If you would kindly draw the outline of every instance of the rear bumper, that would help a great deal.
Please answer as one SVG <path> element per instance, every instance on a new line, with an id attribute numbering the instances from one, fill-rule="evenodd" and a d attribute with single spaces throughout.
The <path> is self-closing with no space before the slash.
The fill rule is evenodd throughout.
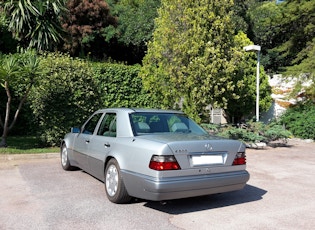
<path id="1" fill-rule="evenodd" d="M 175 199 L 198 196 L 214 194 L 238 190 L 242 189 L 246 184 L 249 179 L 249 173 L 246 170 L 242 171 L 225 173 L 194 176 L 185 177 L 167 178 L 155 178 L 137 175 L 127 172 L 122 172 L 126 188 L 130 196 L 132 196 L 144 199 L 157 201 Z"/>

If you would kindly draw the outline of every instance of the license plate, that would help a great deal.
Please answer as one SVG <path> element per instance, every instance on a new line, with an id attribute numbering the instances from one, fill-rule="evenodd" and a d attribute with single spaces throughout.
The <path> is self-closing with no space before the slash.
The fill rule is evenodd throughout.
<path id="1" fill-rule="evenodd" d="M 223 164 L 223 159 L 222 155 L 201 155 L 199 156 L 193 156 L 191 157 L 192 163 L 194 166 L 199 165 Z"/>

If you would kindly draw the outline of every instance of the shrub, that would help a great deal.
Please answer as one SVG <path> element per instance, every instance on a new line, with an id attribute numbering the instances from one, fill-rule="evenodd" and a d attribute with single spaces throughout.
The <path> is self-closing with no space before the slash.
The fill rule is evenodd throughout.
<path id="1" fill-rule="evenodd" d="M 272 141 L 281 140 L 282 140 L 286 141 L 292 134 L 291 132 L 287 130 L 281 125 L 273 123 L 269 124 L 271 125 L 266 126 L 263 136 L 264 136 L 264 142 L 268 143 Z"/>
<path id="2" fill-rule="evenodd" d="M 147 92 L 143 89 L 142 84 L 142 79 L 138 75 L 140 69 L 139 65 L 128 66 L 123 64 L 97 63 L 94 66 L 94 77 L 97 83 L 100 96 L 102 102 L 102 106 L 106 108 L 111 107 L 155 107 L 156 105 L 153 100 L 149 97 Z"/>
<path id="3" fill-rule="evenodd" d="M 142 81 L 138 74 L 140 66 L 127 66 L 123 64 L 97 63 L 89 62 L 58 53 L 47 53 L 41 57 L 43 66 L 45 73 L 41 78 L 39 84 L 31 91 L 30 100 L 32 110 L 38 125 L 38 134 L 43 143 L 51 146 L 58 145 L 60 138 L 74 126 L 78 127 L 95 111 L 100 108 L 119 107 L 154 107 L 156 106 L 142 86 Z"/>
<path id="4" fill-rule="evenodd" d="M 228 127 L 220 133 L 217 135 L 222 136 L 228 138 L 239 140 L 240 140 L 247 143 L 254 143 L 259 142 L 265 138 L 257 133 L 256 133 L 249 131 L 246 129 L 244 129 L 236 127 Z"/>
<path id="5" fill-rule="evenodd" d="M 300 103 L 295 106 L 290 108 L 281 116 L 280 120 L 281 124 L 284 124 L 287 129 L 293 133 L 293 135 L 304 139 L 315 139 L 315 106 L 313 102 L 311 101 L 306 101 Z"/>
<path id="6" fill-rule="evenodd" d="M 34 115 L 39 127 L 39 135 L 43 143 L 53 146 L 59 144 L 60 140 L 64 135 L 73 126 L 80 126 L 90 114 L 100 107 L 101 102 L 96 83 L 93 77 L 93 73 L 88 62 L 78 59 L 71 58 L 70 56 L 56 53 L 50 53 L 42 56 L 42 62 L 45 72 L 39 81 L 39 83 L 32 91 L 30 95 L 31 106 Z"/>
<path id="7" fill-rule="evenodd" d="M 276 123 L 272 123 L 268 125 L 260 122 L 249 122 L 245 125 L 240 126 L 242 127 L 237 127 L 229 125 L 223 126 L 212 124 L 202 124 L 202 127 L 211 134 L 215 134 L 219 136 L 225 137 L 227 138 L 240 140 L 247 143 L 255 143 L 263 141 L 263 142 L 268 143 L 272 141 L 282 140 L 286 141 L 293 134 L 287 130 L 285 130 L 283 126 Z"/>
<path id="8" fill-rule="evenodd" d="M 204 123 L 200 125 L 209 133 L 212 134 L 216 134 L 218 133 L 220 129 L 220 125 L 218 124 L 214 124 L 210 123 L 212 124 L 210 124 Z"/>

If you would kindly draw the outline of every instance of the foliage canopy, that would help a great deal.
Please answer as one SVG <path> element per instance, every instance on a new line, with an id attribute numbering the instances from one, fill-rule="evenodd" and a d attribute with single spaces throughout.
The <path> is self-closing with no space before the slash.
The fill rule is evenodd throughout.
<path id="1" fill-rule="evenodd" d="M 86 0 L 67 0 L 67 6 L 69 13 L 63 16 L 61 21 L 63 29 L 67 31 L 68 35 L 65 40 L 64 47 L 65 50 L 70 52 L 72 55 L 86 57 L 84 56 L 103 57 L 107 53 L 108 45 L 109 35 L 105 33 L 107 27 L 111 26 L 115 27 L 117 23 L 117 19 L 111 15 L 110 11 L 109 6 L 104 0 L 96 0 L 92 1 Z"/>
<path id="2" fill-rule="evenodd" d="M 67 12 L 65 5 L 66 0 L 50 0 L 44 1 L 38 0 L 34 1 L 24 0 L 13 0 L 11 1 L 7 1 L 4 5 L 4 9 L 7 15 L 9 23 L 8 24 L 8 28 L 17 39 L 19 40 L 22 47 L 36 48 L 38 50 L 53 50 L 57 44 L 59 44 L 63 36 L 63 32 L 58 18 Z"/>
<path id="3" fill-rule="evenodd" d="M 237 69 L 237 65 L 246 61 L 242 45 L 246 45 L 245 43 L 240 44 L 240 39 L 235 40 L 234 29 L 234 25 L 232 19 L 232 11 L 233 1 L 227 0 L 222 1 L 212 0 L 214 1 L 202 0 L 197 2 L 173 0 L 171 1 L 161 1 L 162 5 L 159 11 L 159 16 L 156 20 L 156 28 L 153 35 L 153 39 L 148 45 L 148 52 L 144 59 L 141 74 L 146 88 L 160 103 L 160 107 L 167 108 L 182 107 L 185 112 L 193 117 L 197 120 L 200 120 L 200 114 L 204 113 L 205 107 L 210 104 L 214 107 L 229 108 L 235 101 L 243 97 L 247 87 L 253 87 L 253 80 L 249 86 L 245 86 L 245 78 L 252 75 L 255 76 L 252 66 L 253 61 L 250 63 L 244 63 L 245 70 Z M 243 38 L 246 39 L 247 44 L 251 42 L 243 34 Z M 253 57 L 249 53 L 246 57 Z M 251 91 L 247 93 L 252 96 Z M 238 89 L 243 87 L 243 91 Z M 268 107 L 268 103 L 264 107 Z"/>

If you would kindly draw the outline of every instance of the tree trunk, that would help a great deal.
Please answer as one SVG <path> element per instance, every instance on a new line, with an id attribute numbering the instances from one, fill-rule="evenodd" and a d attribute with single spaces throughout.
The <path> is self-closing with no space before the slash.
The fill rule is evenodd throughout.
<path id="1" fill-rule="evenodd" d="M 7 99 L 6 110 L 5 118 L 3 126 L 3 131 L 2 138 L 0 143 L 0 147 L 7 147 L 7 138 L 9 130 L 9 118 L 10 114 L 11 100 L 12 100 L 9 88 L 8 83 L 9 82 L 5 81 L 5 88 L 8 100 Z"/>
<path id="2" fill-rule="evenodd" d="M 16 122 L 19 114 L 21 110 L 21 109 L 25 102 L 32 87 L 32 84 L 30 84 L 23 97 L 22 97 L 17 109 L 14 116 L 13 120 L 11 124 L 8 128 L 8 132 L 9 131 L 12 129 Z"/>
<path id="3" fill-rule="evenodd" d="M 6 112 L 4 124 L 1 119 L 0 117 L 0 123 L 2 127 L 3 125 L 3 131 L 2 138 L 0 143 L 0 147 L 7 147 L 7 137 L 9 132 L 13 127 L 16 122 L 17 119 L 22 107 L 25 102 L 32 87 L 32 84 L 29 85 L 23 97 L 22 97 L 14 116 L 13 120 L 10 126 L 9 127 L 9 123 L 11 104 L 12 98 L 10 92 L 9 87 L 7 82 L 5 82 L 5 88 L 8 100 L 7 101 L 6 108 Z"/>
<path id="4" fill-rule="evenodd" d="M 0 148 L 7 147 L 7 138 L 2 136 L 0 144 Z"/>

